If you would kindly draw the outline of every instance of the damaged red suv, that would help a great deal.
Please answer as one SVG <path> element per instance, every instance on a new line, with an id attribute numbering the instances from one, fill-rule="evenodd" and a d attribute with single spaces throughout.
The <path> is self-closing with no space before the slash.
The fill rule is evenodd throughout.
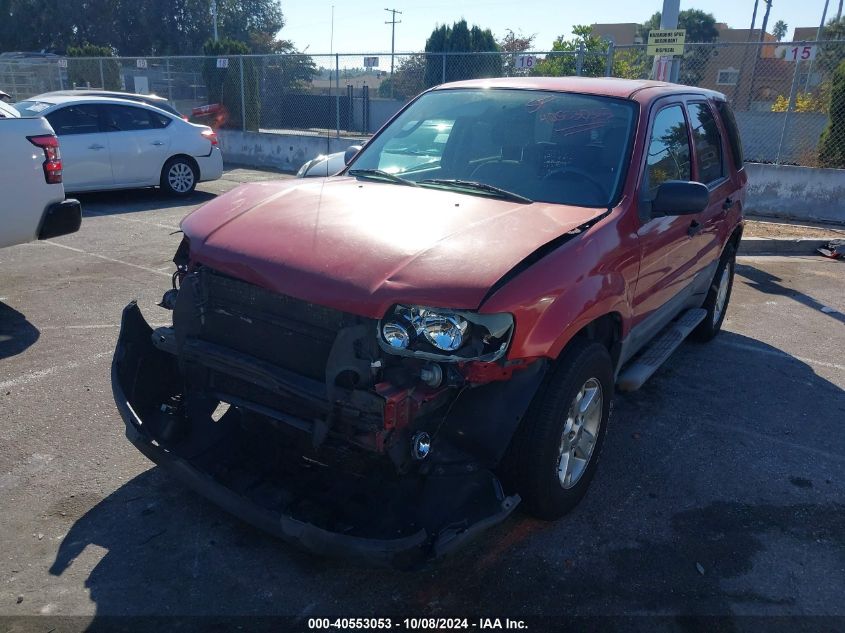
<path id="1" fill-rule="evenodd" d="M 705 341 L 718 334 L 730 296 L 746 183 L 736 125 L 723 95 L 705 90 L 649 81 L 570 78 L 511 78 L 446 84 L 419 95 L 365 145 L 336 178 L 249 183 L 221 196 L 184 218 L 173 283 L 161 304 L 173 310 L 173 327 L 149 328 L 134 302 L 125 309 L 112 371 L 115 398 L 130 440 L 150 459 L 215 502 L 253 524 L 316 551 L 405 566 L 441 555 L 507 516 L 520 504 L 534 516 L 554 520 L 573 508 L 590 485 L 604 440 L 614 389 L 637 389 L 688 335 Z"/>

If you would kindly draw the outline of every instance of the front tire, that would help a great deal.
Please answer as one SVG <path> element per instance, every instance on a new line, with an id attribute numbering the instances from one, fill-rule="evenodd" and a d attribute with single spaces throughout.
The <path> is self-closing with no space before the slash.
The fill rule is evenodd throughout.
<path id="1" fill-rule="evenodd" d="M 736 260 L 736 252 L 733 244 L 728 244 L 724 250 L 704 303 L 702 307 L 707 311 L 707 315 L 691 334 L 691 338 L 700 342 L 706 342 L 712 340 L 719 332 L 723 323 L 732 291 Z"/>
<path id="2" fill-rule="evenodd" d="M 168 194 L 173 196 L 182 197 L 188 196 L 195 190 L 199 177 L 198 169 L 192 161 L 184 157 L 177 156 L 167 161 L 163 167 L 160 182 L 161 189 Z"/>
<path id="3" fill-rule="evenodd" d="M 614 387 L 611 356 L 603 345 L 589 340 L 576 340 L 560 358 L 555 369 L 536 396 L 526 416 L 513 438 L 503 465 L 503 478 L 522 496 L 524 509 L 536 517 L 550 520 L 557 519 L 573 509 L 585 494 L 594 474 L 606 433 Z"/>

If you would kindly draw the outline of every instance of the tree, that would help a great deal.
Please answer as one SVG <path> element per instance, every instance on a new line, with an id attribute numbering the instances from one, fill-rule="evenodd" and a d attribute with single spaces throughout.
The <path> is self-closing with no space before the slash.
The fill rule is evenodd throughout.
<path id="1" fill-rule="evenodd" d="M 498 40 L 498 45 L 501 51 L 507 53 L 511 53 L 511 56 L 504 56 L 503 69 L 505 76 L 511 76 L 517 73 L 516 60 L 517 54 L 529 51 L 533 46 L 536 34 L 528 36 L 523 35 L 521 31 L 517 35 L 512 29 L 507 29 L 505 36 Z"/>
<path id="2" fill-rule="evenodd" d="M 719 35 L 714 16 L 701 10 L 695 9 L 687 9 L 679 13 L 678 28 L 686 29 L 686 43 L 707 43 L 715 41 Z M 650 19 L 640 26 L 639 33 L 645 42 L 648 38 L 648 34 L 650 30 L 659 28 L 661 19 L 661 12 L 658 11 L 652 15 Z"/>
<path id="3" fill-rule="evenodd" d="M 834 72 L 831 84 L 830 99 L 828 108 L 830 115 L 828 126 L 822 134 L 819 145 L 819 160 L 821 165 L 825 167 L 845 168 L 845 61 L 842 61 Z"/>
<path id="4" fill-rule="evenodd" d="M 425 81 L 426 73 L 426 56 L 418 54 L 402 59 L 399 63 L 392 77 L 388 77 L 381 82 L 378 89 L 378 96 L 382 98 L 393 98 L 401 100 L 408 100 L 423 91 L 426 87 Z"/>
<path id="5" fill-rule="evenodd" d="M 777 41 L 781 41 L 785 37 L 788 30 L 788 24 L 782 20 L 778 20 L 774 25 L 772 33 Z"/>
<path id="6" fill-rule="evenodd" d="M 468 79 L 500 76 L 502 72 L 502 60 L 500 55 L 470 53 L 498 52 L 499 48 L 491 31 L 474 25 L 470 29 L 465 19 L 461 20 L 450 26 L 437 26 L 426 41 L 426 69 L 425 78 L 426 86 L 431 86 L 446 82 Z M 455 55 L 446 55 L 444 64 L 444 57 L 435 53 L 463 53 Z"/>
<path id="7" fill-rule="evenodd" d="M 209 9 L 209 0 L 145 0 L 141 2 L 126 0 L 0 0 L 0 50 L 46 50 L 62 52 L 70 46 L 79 46 L 89 43 L 112 48 L 120 55 L 138 56 L 178 54 L 199 54 L 203 44 L 212 35 L 212 20 Z M 253 33 L 265 33 L 274 37 L 285 23 L 278 0 L 218 0 L 218 23 L 221 36 L 248 42 Z"/>
<path id="8" fill-rule="evenodd" d="M 821 45 L 816 62 L 816 68 L 824 75 L 830 75 L 835 71 L 842 60 L 845 59 L 845 17 L 838 19 L 832 19 L 826 24 L 822 35 L 822 39 L 828 41 L 838 41 L 835 43 Z"/>
<path id="9" fill-rule="evenodd" d="M 553 52 L 536 64 L 532 74 L 544 76 L 568 76 L 577 74 L 577 67 L 578 51 L 583 50 L 581 75 L 595 77 L 604 76 L 606 72 L 608 42 L 593 34 L 592 28 L 587 25 L 575 25 L 572 31 L 573 38 L 567 39 L 562 35 L 555 40 L 552 46 Z"/>

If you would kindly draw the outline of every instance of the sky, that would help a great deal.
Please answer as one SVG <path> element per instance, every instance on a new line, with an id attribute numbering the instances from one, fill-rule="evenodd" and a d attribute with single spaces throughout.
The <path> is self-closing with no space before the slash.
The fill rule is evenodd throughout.
<path id="1" fill-rule="evenodd" d="M 307 49 L 308 53 L 346 52 L 351 53 L 389 53 L 391 46 L 390 14 L 384 7 L 395 8 L 403 13 L 396 18 L 402 22 L 396 25 L 396 52 L 414 52 L 423 50 L 426 39 L 437 24 L 451 24 L 462 18 L 483 28 L 490 28 L 498 39 L 509 29 L 528 35 L 536 34 L 534 50 L 548 50 L 558 35 L 570 36 L 572 25 L 615 22 L 642 22 L 662 8 L 662 0 L 357 0 L 281 0 L 286 23 L 280 34 L 281 38 L 292 40 L 301 51 Z M 797 26 L 818 26 L 826 0 L 773 0 L 769 26 L 781 18 L 790 26 L 787 39 L 792 38 L 792 29 Z M 735 28 L 749 28 L 755 0 L 699 0 L 692 2 L 681 0 L 681 9 L 696 8 L 712 13 L 717 20 Z M 838 0 L 831 0 L 829 14 L 837 12 Z M 761 9 L 758 13 L 757 28 L 761 24 L 764 2 L 760 0 Z M 334 33 L 332 39 L 332 7 L 334 3 Z"/>

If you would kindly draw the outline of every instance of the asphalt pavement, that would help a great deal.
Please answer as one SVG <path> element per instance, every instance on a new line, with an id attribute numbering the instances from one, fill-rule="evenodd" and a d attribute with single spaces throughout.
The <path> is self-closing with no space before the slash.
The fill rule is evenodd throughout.
<path id="1" fill-rule="evenodd" d="M 164 475 L 127 442 L 111 394 L 109 369 L 122 307 L 135 297 L 151 324 L 169 324 L 170 313 L 154 306 L 170 283 L 179 220 L 193 208 L 243 181 L 288 176 L 235 169 L 218 182 L 202 184 L 191 199 L 177 202 L 151 190 L 81 196 L 85 216 L 80 233 L 0 251 L 0 616 L 83 616 L 77 622 L 117 615 L 290 615 L 302 623 L 315 616 L 388 616 L 677 615 L 764 616 L 840 616 L 832 625 L 842 627 L 845 613 L 845 264 L 816 257 L 741 257 L 724 331 L 710 344 L 685 343 L 639 392 L 617 396 L 599 471 L 586 498 L 570 515 L 554 523 L 539 522 L 519 512 L 456 555 L 411 573 L 367 568 L 306 554 L 241 522 Z"/>

